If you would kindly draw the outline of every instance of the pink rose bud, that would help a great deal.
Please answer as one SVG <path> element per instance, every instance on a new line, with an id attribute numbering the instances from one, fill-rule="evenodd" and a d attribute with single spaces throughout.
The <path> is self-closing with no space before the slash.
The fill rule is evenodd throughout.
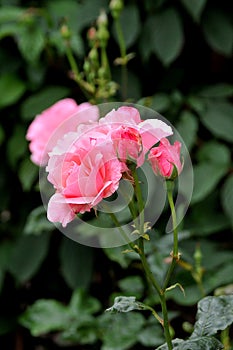
<path id="1" fill-rule="evenodd" d="M 91 27 L 91 29 L 90 27 L 87 33 L 87 38 L 92 41 L 96 40 L 96 36 L 97 32 L 95 27 Z"/>
<path id="2" fill-rule="evenodd" d="M 112 132 L 111 137 L 113 141 L 114 147 L 115 145 L 117 155 L 120 160 L 123 161 L 131 160 L 136 161 L 140 155 L 143 149 L 142 144 L 142 139 L 140 134 L 138 130 L 135 128 L 124 125 L 122 125 L 117 129 Z"/>
<path id="3" fill-rule="evenodd" d="M 149 153 L 148 158 L 149 161 L 155 174 L 163 177 L 166 179 L 173 179 L 177 177 L 181 173 L 182 169 L 182 164 L 180 158 L 181 143 L 176 140 L 173 146 L 169 143 L 168 139 L 164 138 L 160 140 L 159 146 L 152 148 Z"/>

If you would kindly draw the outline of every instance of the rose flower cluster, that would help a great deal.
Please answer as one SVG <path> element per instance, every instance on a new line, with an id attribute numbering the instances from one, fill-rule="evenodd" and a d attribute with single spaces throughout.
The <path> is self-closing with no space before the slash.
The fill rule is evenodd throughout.
<path id="1" fill-rule="evenodd" d="M 180 159 L 180 151 L 181 145 L 177 140 L 172 146 L 166 137 L 172 135 L 172 128 L 160 119 L 153 119 L 141 120 L 139 111 L 135 107 L 124 106 L 114 109 L 99 119 L 98 108 L 89 104 L 77 105 L 71 98 L 60 101 L 37 117 L 30 126 L 26 137 L 30 142 L 30 149 L 32 153 L 32 159 L 36 164 L 45 165 L 48 160 L 46 169 L 48 173 L 48 181 L 54 186 L 55 192 L 49 201 L 47 213 L 49 221 L 60 222 L 64 227 L 75 218 L 77 214 L 89 211 L 104 199 L 110 196 L 118 189 L 120 180 L 130 172 L 129 164 L 135 164 L 135 167 L 141 167 L 145 161 L 149 161 L 155 174 L 168 180 L 182 171 L 182 165 Z"/>

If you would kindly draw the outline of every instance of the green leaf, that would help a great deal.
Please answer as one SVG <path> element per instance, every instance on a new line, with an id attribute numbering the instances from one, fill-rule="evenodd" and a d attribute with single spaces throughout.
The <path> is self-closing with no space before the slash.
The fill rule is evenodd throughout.
<path id="1" fill-rule="evenodd" d="M 31 190 L 32 186 L 37 178 L 38 176 L 38 167 L 34 164 L 28 159 L 24 159 L 20 165 L 18 175 L 22 185 L 23 190 L 26 191 L 26 192 Z"/>
<path id="2" fill-rule="evenodd" d="M 231 97 L 233 94 L 233 85 L 225 83 L 221 83 L 221 84 L 212 85 L 202 88 L 198 94 L 199 95 L 203 97 L 210 98 L 214 98 Z"/>
<path id="3" fill-rule="evenodd" d="M 233 295 L 225 295 L 223 296 L 208 296 L 199 301 L 198 306 L 197 316 L 197 320 L 195 324 L 193 333 L 190 338 L 192 338 L 215 335 L 219 330 L 224 330 L 233 323 Z"/>
<path id="4" fill-rule="evenodd" d="M 98 341 L 98 330 L 95 317 L 90 316 L 86 316 L 84 321 L 84 318 L 78 326 L 76 323 L 70 324 L 70 327 L 68 328 L 59 335 L 56 342 L 59 346 L 70 344 L 77 344 L 81 345 L 86 344 L 92 344 Z"/>
<path id="5" fill-rule="evenodd" d="M 133 312 L 131 313 L 121 314 L 117 314 L 113 315 L 106 313 L 99 318 L 101 334 L 103 344 L 100 350 L 126 350 L 132 347 L 136 342 L 137 344 L 137 339 L 135 335 L 139 333 L 143 328 L 145 321 L 144 317 L 138 313 Z"/>
<path id="6" fill-rule="evenodd" d="M 194 166 L 194 189 L 192 199 L 192 203 L 198 202 L 199 201 L 205 198 L 208 194 L 212 192 L 212 189 L 214 189 L 219 181 L 224 175 L 225 173 L 225 169 L 224 171 L 211 164 L 202 164 Z"/>
<path id="7" fill-rule="evenodd" d="M 91 343 L 97 340 L 97 330 L 96 319 L 91 314 L 98 312 L 100 310 L 101 306 L 98 300 L 87 295 L 84 291 L 79 289 L 75 291 L 72 295 L 69 305 L 67 306 L 53 299 L 42 299 L 38 300 L 25 311 L 21 316 L 19 320 L 20 324 L 29 329 L 33 336 L 39 336 L 53 331 L 60 332 L 57 336 L 57 342 L 66 345 L 68 341 L 82 343 L 80 344 Z"/>
<path id="8" fill-rule="evenodd" d="M 221 190 L 221 200 L 224 211 L 229 218 L 231 222 L 232 227 L 233 225 L 233 175 L 230 175 L 226 180 Z"/>
<path id="9" fill-rule="evenodd" d="M 79 26 L 77 15 L 78 17 L 79 11 L 79 4 L 74 0 L 70 0 L 68 1 L 64 0 L 60 0 L 55 2 L 53 1 L 48 1 L 46 5 L 47 5 L 47 9 L 53 20 L 55 22 L 54 25 L 55 29 L 62 21 L 62 20 L 66 19 L 67 22 L 72 31 L 78 31 L 80 24 Z"/>
<path id="10" fill-rule="evenodd" d="M 232 53 L 233 45 L 233 27 L 230 18 L 225 14 L 217 9 L 210 9 L 205 12 L 205 16 L 203 18 L 202 25 L 204 33 L 206 40 L 210 46 L 213 50 L 229 57 Z"/>
<path id="11" fill-rule="evenodd" d="M 232 273 L 233 267 L 232 254 L 229 253 L 231 252 L 226 252 L 225 257 L 225 261 L 228 258 L 229 261 L 227 261 L 223 264 L 222 265 L 218 264 L 217 269 L 213 269 L 206 273 L 203 282 L 204 288 L 207 294 L 208 294 L 217 288 L 228 283 L 232 283 Z M 218 252 L 216 252 L 217 256 Z"/>
<path id="12" fill-rule="evenodd" d="M 188 111 L 183 111 L 181 114 L 180 119 L 176 127 L 181 136 L 182 137 L 187 148 L 188 148 L 190 151 L 196 140 L 196 136 L 198 128 L 198 122 L 196 116 L 192 113 Z"/>
<path id="13" fill-rule="evenodd" d="M 203 288 L 206 294 L 212 293 L 218 287 L 231 283 L 232 281 L 233 258 L 231 250 L 220 249 L 219 245 L 209 240 L 204 240 L 200 239 L 201 229 L 200 227 L 199 240 L 198 240 L 203 257 L 202 258 L 202 267 L 204 268 L 203 283 Z M 176 278 L 182 285 L 185 291 L 185 298 L 177 288 L 169 292 L 168 296 L 175 300 L 179 305 L 195 305 L 202 297 L 199 287 L 191 275 L 191 272 L 183 269 L 177 272 Z M 191 264 L 193 266 L 195 263 L 193 257 L 197 240 L 190 239 L 180 243 L 180 251 L 184 260 Z"/>
<path id="14" fill-rule="evenodd" d="M 128 276 L 118 282 L 118 284 L 121 290 L 125 294 L 131 295 L 134 294 L 137 298 L 141 298 L 143 295 L 144 289 L 144 285 L 142 280 L 141 277 L 137 276 Z"/>
<path id="15" fill-rule="evenodd" d="M 25 138 L 25 131 L 24 127 L 19 124 L 18 123 L 14 129 L 13 134 L 9 140 L 7 146 L 7 155 L 9 164 L 15 169 L 18 165 L 18 161 L 25 153 L 28 147 L 28 145 Z"/>
<path id="16" fill-rule="evenodd" d="M 120 16 L 120 23 L 126 47 L 127 48 L 128 48 L 134 43 L 138 36 L 140 32 L 140 20 L 138 7 L 135 5 L 127 5 L 129 6 L 125 6 Z M 118 39 L 115 27 L 114 25 L 113 30 L 114 28 L 113 33 L 116 41 L 118 42 Z"/>
<path id="17" fill-rule="evenodd" d="M 143 328 L 138 334 L 137 337 L 138 340 L 143 346 L 148 347 L 154 347 L 160 345 L 164 342 L 164 336 L 162 328 L 158 323 L 152 323 Z"/>
<path id="18" fill-rule="evenodd" d="M 188 229 L 192 232 L 192 235 L 202 236 L 211 234 L 222 231 L 230 227 L 230 222 L 226 218 L 222 211 L 218 211 L 218 203 L 219 199 L 218 199 L 217 195 L 212 194 L 202 202 L 198 203 L 192 207 L 192 211 L 187 221 L 187 225 Z"/>
<path id="19" fill-rule="evenodd" d="M 15 75 L 7 74 L 5 74 L 0 77 L 0 97 L 1 95 L 0 104 L 0 108 L 6 107 L 15 103 L 19 100 L 26 90 L 26 84 L 22 81 Z"/>
<path id="20" fill-rule="evenodd" d="M 67 306 L 67 310 L 69 315 L 69 319 L 64 330 L 59 336 L 58 341 L 59 344 L 75 343 L 82 344 L 91 344 L 97 341 L 98 337 L 98 326 L 96 321 L 96 317 L 91 315 L 101 310 L 101 305 L 98 300 L 88 295 L 83 289 L 78 289 L 73 292 L 69 305 Z"/>
<path id="21" fill-rule="evenodd" d="M 198 150 L 197 157 L 200 162 L 210 162 L 217 165 L 225 167 L 230 167 L 231 161 L 231 154 L 229 148 L 223 144 L 219 142 L 215 141 L 208 141 L 210 142 L 205 142 L 202 147 Z"/>
<path id="22" fill-rule="evenodd" d="M 20 316 L 19 322 L 21 325 L 29 329 L 32 335 L 32 336 L 36 337 L 53 331 L 64 330 L 67 326 L 68 318 L 68 314 L 66 306 L 55 300 L 50 299 L 44 300 L 46 299 L 41 299 L 36 301 L 33 305 L 29 307 L 24 314 Z"/>
<path id="23" fill-rule="evenodd" d="M 93 264 L 93 251 L 90 247 L 83 245 L 78 244 L 78 243 L 67 238 L 63 238 L 62 242 L 60 246 L 59 254 L 61 266 L 61 273 L 67 284 L 71 289 L 75 289 L 79 287 L 86 288 L 88 287 L 90 283 L 92 278 Z M 85 265 L 85 269 L 83 268 Z"/>
<path id="24" fill-rule="evenodd" d="M 13 6 L 1 6 L 0 17 L 0 24 L 7 22 L 13 21 L 17 21 L 21 19 L 25 12 L 25 9 L 19 7 Z"/>
<path id="25" fill-rule="evenodd" d="M 87 294 L 84 290 L 79 288 L 73 292 L 72 297 L 68 306 L 69 313 L 74 317 L 78 315 L 79 315 L 78 318 L 80 318 L 82 314 L 87 314 L 91 315 L 96 313 L 101 310 L 101 305 L 98 299 L 92 297 Z"/>
<path id="26" fill-rule="evenodd" d="M 146 97 L 141 99 L 136 103 L 142 105 L 148 107 L 155 110 L 155 111 L 160 113 L 166 111 L 170 106 L 170 99 L 168 95 L 164 93 L 158 93 L 150 97 Z"/>
<path id="27" fill-rule="evenodd" d="M 0 28 L 0 39 L 3 39 L 8 36 L 14 36 L 18 33 L 19 29 L 19 25 L 15 23 L 9 23 L 2 25 Z"/>
<path id="28" fill-rule="evenodd" d="M 70 90 L 67 88 L 63 86 L 48 86 L 39 92 L 25 99 L 21 106 L 21 115 L 24 120 L 32 120 L 36 115 L 41 113 L 44 110 L 59 100 L 68 96 Z"/>
<path id="29" fill-rule="evenodd" d="M 49 222 L 47 218 L 45 208 L 42 206 L 40 206 L 32 210 L 28 216 L 23 232 L 26 235 L 40 235 L 43 233 L 47 232 L 47 233 L 53 230 L 54 230 L 54 225 L 50 222 Z"/>
<path id="30" fill-rule="evenodd" d="M 34 62 L 39 60 L 41 54 L 45 46 L 45 33 L 41 30 L 41 26 L 37 24 L 30 26 L 32 25 L 20 27 L 19 30 L 17 41 L 18 46 L 21 53 L 24 59 L 30 63 L 34 63 Z"/>
<path id="31" fill-rule="evenodd" d="M 104 10 L 108 11 L 108 1 L 106 0 L 100 0 L 96 1 L 90 0 L 84 0 L 86 1 L 79 4 L 79 9 L 77 14 L 77 18 L 75 19 L 78 24 L 78 30 L 81 31 L 85 26 L 89 25 L 94 22 L 95 22 L 100 13 L 101 9 L 106 9 Z"/>
<path id="32" fill-rule="evenodd" d="M 105 248 L 104 247 L 104 251 L 108 258 L 113 261 L 118 263 L 122 268 L 127 268 L 131 262 L 133 258 L 132 254 L 136 256 L 137 255 L 133 252 L 125 254 L 124 252 L 127 248 L 128 250 L 128 246 L 119 246 L 121 247 Z"/>
<path id="33" fill-rule="evenodd" d="M 183 44 L 184 39 L 183 34 L 183 30 L 181 20 L 179 14 L 174 8 L 169 8 L 149 18 L 150 38 L 153 52 L 155 53 L 165 66 L 168 66 L 177 58 L 181 51 Z"/>
<path id="34" fill-rule="evenodd" d="M 136 301 L 136 297 L 132 296 L 127 297 L 125 296 L 118 296 L 114 299 L 114 302 L 113 306 L 107 309 L 106 312 L 121 312 L 126 313 L 135 310 L 143 310 L 147 309 L 145 305 L 143 303 Z"/>
<path id="35" fill-rule="evenodd" d="M 107 7 L 107 0 L 99 0 L 94 2 L 93 0 L 87 0 L 81 3 L 77 3 L 77 1 L 73 0 L 59 0 L 55 2 L 53 1 L 48 1 L 48 10 L 56 24 L 59 25 L 65 18 L 70 28 L 74 32 L 79 32 L 83 29 L 88 25 L 93 23 L 97 18 L 99 14 L 101 9 Z"/>
<path id="36" fill-rule="evenodd" d="M 48 233 L 38 236 L 21 236 L 15 243 L 8 266 L 8 270 L 12 273 L 16 280 L 22 283 L 26 282 L 36 274 L 46 256 L 48 251 L 50 237 Z"/>
<path id="37" fill-rule="evenodd" d="M 195 95 L 191 95 L 187 98 L 186 103 L 187 105 L 197 113 L 200 114 L 204 114 L 206 107 L 205 101 L 203 100 L 204 99 Z"/>
<path id="38" fill-rule="evenodd" d="M 173 346 L 173 350 L 219 350 L 223 349 L 223 345 L 216 339 L 212 337 L 200 337 L 200 338 L 184 340 L 178 339 L 173 340 L 172 342 Z M 168 350 L 168 348 L 166 344 L 165 344 L 156 349 L 157 350 Z"/>
<path id="39" fill-rule="evenodd" d="M 230 103 L 224 102 L 212 102 L 207 104 L 205 112 L 200 115 L 202 122 L 209 131 L 213 133 L 213 135 L 229 142 L 233 142 L 233 117 L 232 119 L 233 111 L 233 107 Z"/>
<path id="40" fill-rule="evenodd" d="M 209 195 L 216 187 L 220 180 L 226 173 L 229 167 L 225 164 L 216 164 L 209 162 L 211 161 L 206 161 L 198 164 L 193 167 L 194 175 L 194 185 L 193 194 L 191 202 L 192 204 L 200 201 Z"/>
<path id="41" fill-rule="evenodd" d="M 207 0 L 197 0 L 194 2 L 193 2 L 189 0 L 181 0 L 182 3 L 185 8 L 195 21 L 199 21 L 200 18 L 206 4 Z"/>

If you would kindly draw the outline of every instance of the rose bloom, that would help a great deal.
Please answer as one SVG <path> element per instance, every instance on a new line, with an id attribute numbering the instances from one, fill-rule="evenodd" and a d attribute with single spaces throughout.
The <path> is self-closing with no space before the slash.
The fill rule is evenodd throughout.
<path id="1" fill-rule="evenodd" d="M 79 105 L 71 98 L 66 98 L 57 102 L 37 116 L 32 122 L 29 127 L 25 138 L 30 141 L 29 148 L 31 152 L 31 159 L 36 165 L 43 166 L 47 164 L 48 160 L 48 154 L 56 144 L 57 140 L 63 136 L 67 132 L 76 130 L 77 125 L 86 121 L 93 121 L 97 120 L 99 116 L 97 107 L 92 106 L 88 103 L 83 103 Z"/>
<path id="2" fill-rule="evenodd" d="M 139 113 L 137 109 L 132 107 L 121 107 L 117 110 L 112 110 L 105 117 L 91 123 L 82 123 L 78 125 L 75 132 L 70 132 L 63 136 L 49 154 L 49 161 L 46 169 L 48 172 L 48 179 L 54 186 L 56 193 L 49 199 L 47 216 L 49 220 L 53 222 L 61 222 L 64 227 L 75 218 L 77 213 L 82 213 L 89 211 L 105 198 L 110 196 L 119 188 L 119 182 L 122 177 L 123 173 L 128 171 L 127 160 L 134 160 L 138 167 L 144 163 L 145 154 L 151 147 L 161 139 L 173 133 L 171 127 L 159 120 L 153 119 L 142 121 Z"/>
<path id="3" fill-rule="evenodd" d="M 170 144 L 168 139 L 165 138 L 160 140 L 160 143 L 158 147 L 154 147 L 149 151 L 148 159 L 150 163 L 155 174 L 163 177 L 166 179 L 170 179 L 179 175 L 182 170 L 182 166 L 180 158 L 181 143 L 175 140 L 174 146 Z"/>
<path id="4" fill-rule="evenodd" d="M 149 119 L 142 121 L 139 112 L 136 108 L 128 106 L 123 106 L 116 110 L 114 109 L 108 113 L 105 117 L 99 120 L 100 125 L 108 125 L 110 129 L 109 133 L 110 133 L 115 146 L 118 157 L 123 161 L 132 160 L 136 161 L 138 168 L 142 165 L 145 159 L 145 155 L 153 145 L 157 143 L 160 139 L 168 136 L 172 134 L 172 128 L 159 119 Z"/>
<path id="5" fill-rule="evenodd" d="M 123 172 L 122 164 L 116 157 L 112 142 L 105 139 L 105 134 L 100 132 L 95 132 L 92 128 L 92 136 L 89 134 L 82 135 L 78 133 L 67 133 L 64 138 L 60 140 L 55 148 L 51 153 L 47 168 L 48 173 L 48 179 L 54 186 L 56 193 L 49 199 L 47 216 L 49 220 L 53 222 L 61 222 L 64 227 L 75 218 L 77 213 L 82 213 L 89 211 L 99 203 L 102 199 L 111 196 L 117 189 Z"/>

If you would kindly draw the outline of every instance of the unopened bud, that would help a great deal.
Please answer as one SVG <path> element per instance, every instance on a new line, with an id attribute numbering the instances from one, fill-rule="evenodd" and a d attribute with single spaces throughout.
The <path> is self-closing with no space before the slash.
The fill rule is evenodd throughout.
<path id="1" fill-rule="evenodd" d="M 111 0 L 109 7 L 111 11 L 112 17 L 113 15 L 113 18 L 117 19 L 120 15 L 120 14 L 123 9 L 124 5 L 122 0 Z"/>
<path id="2" fill-rule="evenodd" d="M 109 34 L 108 30 L 104 27 L 100 27 L 97 33 L 99 41 L 100 41 L 100 46 L 102 47 L 106 47 L 108 39 L 109 39 Z"/>
<path id="3" fill-rule="evenodd" d="M 202 261 L 202 253 L 199 245 L 197 245 L 194 253 L 194 258 L 197 266 L 200 266 Z"/>
<path id="4" fill-rule="evenodd" d="M 90 62 L 86 60 L 85 59 L 83 66 L 83 70 L 84 68 L 85 73 L 89 73 L 91 68 Z"/>
<path id="5" fill-rule="evenodd" d="M 97 32 L 95 27 L 91 27 L 91 29 L 90 27 L 87 33 L 87 36 L 88 40 L 93 41 L 97 40 L 96 39 L 96 34 Z"/>
<path id="6" fill-rule="evenodd" d="M 88 55 L 89 59 L 93 62 L 98 62 L 98 52 L 96 48 L 94 46 L 90 51 Z"/>
<path id="7" fill-rule="evenodd" d="M 102 27 L 102 26 L 106 27 L 108 23 L 108 19 L 105 11 L 103 10 L 101 10 L 100 14 L 97 20 L 97 23 L 98 27 Z"/>
<path id="8" fill-rule="evenodd" d="M 100 67 L 98 70 L 98 78 L 101 79 L 105 79 L 106 77 L 106 69 L 104 67 Z"/>
<path id="9" fill-rule="evenodd" d="M 71 33 L 67 25 L 64 24 L 64 26 L 63 24 L 60 31 L 63 39 L 68 40 L 71 38 Z"/>

